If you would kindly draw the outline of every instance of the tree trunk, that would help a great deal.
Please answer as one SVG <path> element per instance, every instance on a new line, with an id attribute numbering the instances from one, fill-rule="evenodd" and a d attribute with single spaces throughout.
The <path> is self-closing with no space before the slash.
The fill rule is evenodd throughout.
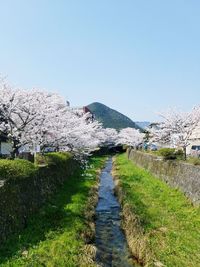
<path id="1" fill-rule="evenodd" d="M 13 159 L 19 155 L 19 149 L 17 145 L 18 145 L 18 143 L 14 141 L 13 144 L 13 146 L 11 154 L 11 158 Z"/>
<path id="2" fill-rule="evenodd" d="M 186 147 L 183 147 L 184 156 L 184 160 L 188 159 L 187 158 L 186 151 Z"/>

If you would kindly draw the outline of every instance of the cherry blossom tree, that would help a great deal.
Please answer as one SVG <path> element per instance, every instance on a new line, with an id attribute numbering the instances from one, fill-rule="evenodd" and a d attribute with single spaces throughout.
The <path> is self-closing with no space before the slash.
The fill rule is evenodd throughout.
<path id="1" fill-rule="evenodd" d="M 98 146 L 98 141 L 95 135 L 97 131 L 101 128 L 101 124 L 96 121 L 89 120 L 89 114 L 83 114 L 80 116 L 75 113 L 65 105 L 65 101 L 60 96 L 53 94 L 49 94 L 48 96 L 42 98 L 46 100 L 42 104 L 42 108 L 39 108 L 39 112 L 40 116 L 37 117 L 35 123 L 31 128 L 31 131 L 29 131 L 29 145 L 31 142 L 40 146 L 42 151 L 46 148 L 50 148 L 56 151 L 62 150 L 66 150 L 75 152 L 79 151 L 91 150 Z M 39 92 L 44 96 L 45 92 Z"/>
<path id="2" fill-rule="evenodd" d="M 125 144 L 134 146 L 141 142 L 142 142 L 143 135 L 137 130 L 130 128 L 128 128 L 121 130 L 119 135 L 115 129 L 103 129 L 101 124 L 94 120 L 93 116 L 89 113 L 73 111 L 62 97 L 57 94 L 39 90 L 29 90 L 15 89 L 2 79 L 0 82 L 0 132 L 7 137 L 8 141 L 12 144 L 12 155 L 13 157 L 19 153 L 19 148 L 22 152 L 25 149 L 29 151 L 34 151 L 35 147 L 39 146 L 43 152 L 46 148 L 50 148 L 55 151 L 64 150 L 72 151 L 75 153 L 89 153 L 98 147 L 119 144 Z"/>
<path id="3" fill-rule="evenodd" d="M 99 146 L 112 146 L 116 145 L 118 137 L 118 133 L 115 129 L 111 128 L 100 128 L 96 135 L 96 136 L 99 141 Z"/>
<path id="4" fill-rule="evenodd" d="M 118 135 L 117 145 L 118 144 L 126 145 L 135 147 L 141 143 L 143 142 L 144 134 L 139 131 L 138 129 L 130 128 L 125 128 L 121 130 L 120 131 Z"/>
<path id="5" fill-rule="evenodd" d="M 49 147 L 55 150 L 86 150 L 93 149 L 100 144 L 96 133 L 102 128 L 99 123 L 90 119 L 90 114 L 76 114 L 67 106 L 65 100 L 59 95 L 39 90 L 28 90 L 14 89 L 4 81 L 1 81 L 0 86 L 0 130 L 2 134 L 4 134 L 12 145 L 13 150 L 12 155 L 18 154 L 19 148 L 25 148 L 31 151 L 36 146 L 40 146 L 42 150 Z"/>
<path id="6" fill-rule="evenodd" d="M 88 115 L 89 114 L 85 114 L 81 117 L 76 117 L 71 120 L 71 124 L 70 127 L 66 127 L 64 128 L 65 132 L 64 135 L 65 137 L 63 141 L 63 147 L 67 146 L 73 151 L 75 151 L 81 153 L 84 151 L 89 153 L 100 145 L 100 142 L 97 136 L 97 134 L 102 128 L 101 124 L 99 122 L 95 121 L 87 121 Z"/>
<path id="7" fill-rule="evenodd" d="M 157 128 L 158 129 L 151 129 L 150 132 L 152 141 L 156 141 L 162 144 L 167 144 L 172 147 L 178 148 L 182 148 L 184 152 L 184 154 L 186 159 L 186 148 L 190 143 L 189 139 L 193 131 L 196 127 L 198 124 L 200 120 L 200 108 L 198 107 L 194 107 L 191 112 L 182 112 L 175 109 L 172 109 L 168 111 L 158 114 L 161 116 L 162 120 Z"/>
<path id="8" fill-rule="evenodd" d="M 29 126 L 33 123 L 36 118 L 38 114 L 37 109 L 39 103 L 39 99 L 35 98 L 32 93 L 24 90 L 13 90 L 6 82 L 2 82 L 0 86 L 0 130 L 2 134 L 6 136 L 11 143 L 13 148 L 12 155 L 17 154 L 19 147 L 27 143 L 26 137 L 26 133 L 28 130 Z"/>

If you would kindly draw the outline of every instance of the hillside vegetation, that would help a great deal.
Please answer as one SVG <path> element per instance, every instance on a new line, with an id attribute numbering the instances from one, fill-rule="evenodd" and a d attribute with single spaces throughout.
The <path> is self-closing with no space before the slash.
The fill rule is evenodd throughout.
<path id="1" fill-rule="evenodd" d="M 97 102 L 95 102 L 87 106 L 90 110 L 95 116 L 96 119 L 103 124 L 103 127 L 108 128 L 113 128 L 117 130 L 118 130 L 129 127 L 139 129 L 139 126 L 129 118 L 128 117 L 113 109 L 112 109 L 105 105 Z"/>

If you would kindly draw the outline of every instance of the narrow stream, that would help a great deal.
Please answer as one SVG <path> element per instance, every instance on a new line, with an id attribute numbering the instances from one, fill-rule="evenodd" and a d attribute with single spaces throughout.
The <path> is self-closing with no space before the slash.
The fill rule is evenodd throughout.
<path id="1" fill-rule="evenodd" d="M 112 158 L 109 158 L 104 169 L 102 171 L 100 178 L 99 199 L 98 204 L 96 208 L 96 237 L 95 241 L 97 249 L 97 253 L 96 260 L 99 265 L 105 267 L 133 267 L 132 261 L 130 255 L 125 237 L 120 227 L 120 207 L 119 203 L 114 195 L 113 188 L 114 190 L 114 185 L 113 178 L 111 174 L 112 166 Z"/>

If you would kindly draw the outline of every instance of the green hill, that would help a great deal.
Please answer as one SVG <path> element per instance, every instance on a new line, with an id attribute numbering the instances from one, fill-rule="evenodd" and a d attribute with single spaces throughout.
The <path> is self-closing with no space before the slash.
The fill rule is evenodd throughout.
<path id="1" fill-rule="evenodd" d="M 92 113 L 94 114 L 96 119 L 103 124 L 103 127 L 108 128 L 114 128 L 118 130 L 129 127 L 133 128 L 140 129 L 136 123 L 131 120 L 131 119 L 117 111 L 113 109 L 112 109 L 105 105 L 97 102 L 95 102 L 87 106 Z"/>

